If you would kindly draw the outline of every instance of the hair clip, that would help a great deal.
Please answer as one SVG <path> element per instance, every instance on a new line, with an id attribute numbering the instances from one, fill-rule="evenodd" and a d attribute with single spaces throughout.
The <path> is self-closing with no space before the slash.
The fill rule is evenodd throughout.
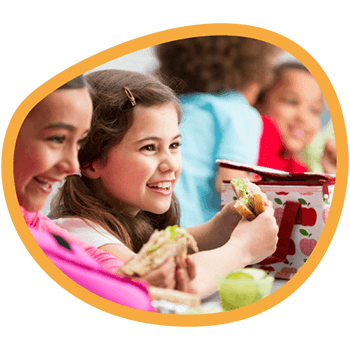
<path id="1" fill-rule="evenodd" d="M 123 87 L 124 91 L 130 102 L 133 107 L 136 106 L 136 102 L 134 97 L 130 90 L 126 87 Z"/>

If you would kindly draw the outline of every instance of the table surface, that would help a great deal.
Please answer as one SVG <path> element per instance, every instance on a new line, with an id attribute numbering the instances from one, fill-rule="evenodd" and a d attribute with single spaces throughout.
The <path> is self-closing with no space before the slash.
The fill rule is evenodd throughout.
<path id="1" fill-rule="evenodd" d="M 201 305 L 201 306 L 208 307 L 220 307 L 221 305 L 220 301 L 219 294 L 220 293 L 216 292 L 214 293 L 208 297 L 202 300 Z M 270 294 L 271 294 L 277 290 L 290 280 L 279 279 L 275 279 Z"/>

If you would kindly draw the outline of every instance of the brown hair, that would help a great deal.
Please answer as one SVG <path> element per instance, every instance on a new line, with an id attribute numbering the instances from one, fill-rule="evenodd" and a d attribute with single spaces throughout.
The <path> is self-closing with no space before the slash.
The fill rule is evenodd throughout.
<path id="1" fill-rule="evenodd" d="M 297 61 L 288 61 L 290 62 L 285 62 L 280 64 L 276 66 L 273 73 L 273 77 L 270 81 L 269 84 L 264 87 L 260 92 L 257 98 L 256 104 L 256 108 L 261 108 L 264 103 L 268 92 L 275 84 L 280 78 L 282 74 L 286 71 L 290 69 L 294 69 L 306 72 L 310 74 L 311 76 L 311 74 L 307 68 L 301 63 Z"/>
<path id="2" fill-rule="evenodd" d="M 222 90 L 230 90 L 241 91 L 252 81 L 257 81 L 262 84 L 272 69 L 272 59 L 276 57 L 281 51 L 279 48 L 266 42 L 255 39 L 235 36 L 207 36 L 185 39 L 166 43 L 157 46 L 155 51 L 160 63 L 159 73 L 168 84 L 172 84 L 176 80 L 184 83 L 185 85 L 179 93 L 204 92 L 216 93 Z"/>
<path id="3" fill-rule="evenodd" d="M 134 108 L 123 87 L 127 87 L 134 97 L 136 105 L 149 106 L 154 106 L 166 103 L 173 103 L 178 113 L 180 124 L 181 111 L 179 102 L 174 92 L 155 78 L 150 76 L 139 73 L 112 69 L 93 72 L 86 76 L 89 85 L 93 103 L 93 115 L 90 132 L 84 146 L 80 149 L 78 157 L 81 167 L 99 158 L 105 160 L 109 149 L 120 142 L 127 131 L 132 126 L 134 115 Z M 179 218 L 180 214 L 178 202 L 174 194 L 170 208 L 166 213 L 160 215 L 141 211 L 134 217 L 117 210 L 100 197 L 94 190 L 94 180 L 83 175 L 68 177 L 55 198 L 52 213 L 56 217 L 78 217 L 89 220 L 99 225 L 114 235 L 136 253 L 148 239 L 154 229 L 162 229 L 170 225 L 179 224 Z"/>

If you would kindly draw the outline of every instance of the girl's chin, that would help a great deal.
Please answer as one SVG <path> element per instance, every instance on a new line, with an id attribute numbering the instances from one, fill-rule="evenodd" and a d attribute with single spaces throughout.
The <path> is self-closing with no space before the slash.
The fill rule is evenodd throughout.
<path id="1" fill-rule="evenodd" d="M 164 214 L 169 210 L 170 206 L 170 205 L 167 206 L 155 208 L 153 207 L 154 208 L 149 208 L 149 210 L 146 209 L 145 211 L 147 211 L 157 215 L 160 215 Z"/>
<path id="2" fill-rule="evenodd" d="M 48 196 L 42 195 L 39 196 L 34 194 L 27 194 L 22 196 L 18 196 L 18 200 L 20 205 L 28 211 L 31 212 L 37 212 L 43 209 L 47 201 Z"/>

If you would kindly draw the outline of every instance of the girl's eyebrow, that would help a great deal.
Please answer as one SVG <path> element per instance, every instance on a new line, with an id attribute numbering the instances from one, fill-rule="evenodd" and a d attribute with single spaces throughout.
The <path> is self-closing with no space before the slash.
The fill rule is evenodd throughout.
<path id="1" fill-rule="evenodd" d="M 73 130 L 76 128 L 73 125 L 61 122 L 56 122 L 58 123 L 52 123 L 46 126 L 45 125 L 45 129 L 62 129 Z"/>
<path id="2" fill-rule="evenodd" d="M 142 139 L 137 141 L 137 143 L 142 143 L 142 142 L 151 140 L 156 141 L 160 141 L 161 139 L 160 137 L 154 136 L 149 136 L 151 137 L 146 137 Z M 176 135 L 173 139 L 174 140 L 182 136 L 180 135 L 182 134 L 180 134 Z"/>
<path id="3" fill-rule="evenodd" d="M 65 123 L 61 122 L 56 122 L 58 123 L 52 123 L 44 127 L 46 128 L 43 129 L 63 129 L 67 130 L 72 131 L 76 129 L 76 127 L 70 124 Z M 84 134 L 88 134 L 90 132 L 90 128 L 84 132 Z"/>

